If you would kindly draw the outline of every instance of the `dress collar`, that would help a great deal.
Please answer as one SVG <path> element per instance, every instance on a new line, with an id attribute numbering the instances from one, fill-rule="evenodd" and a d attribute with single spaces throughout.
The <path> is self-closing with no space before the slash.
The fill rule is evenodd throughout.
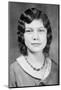
<path id="1" fill-rule="evenodd" d="M 50 73 L 51 69 L 51 61 L 48 57 L 47 60 L 47 62 L 42 70 L 38 71 L 33 70 L 30 66 L 26 61 L 24 56 L 21 56 L 16 59 L 16 60 L 21 67 L 22 67 L 24 71 L 32 76 L 32 77 L 37 78 L 43 80 L 47 78 Z"/>

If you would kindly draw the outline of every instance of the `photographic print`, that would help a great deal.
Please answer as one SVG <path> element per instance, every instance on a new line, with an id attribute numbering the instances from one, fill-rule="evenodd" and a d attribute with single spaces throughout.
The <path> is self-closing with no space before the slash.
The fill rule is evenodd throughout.
<path id="1" fill-rule="evenodd" d="M 59 5 L 54 4 L 50 4 L 34 3 L 16 2 L 8 2 L 9 14 L 8 12 L 9 20 L 9 26 L 8 35 L 9 39 L 8 40 L 9 48 L 8 69 L 9 76 L 8 79 L 8 84 L 9 88 L 33 87 L 50 86 L 60 85 L 59 84 L 59 58 L 60 60 L 59 51 L 60 48 L 59 43 Z"/>

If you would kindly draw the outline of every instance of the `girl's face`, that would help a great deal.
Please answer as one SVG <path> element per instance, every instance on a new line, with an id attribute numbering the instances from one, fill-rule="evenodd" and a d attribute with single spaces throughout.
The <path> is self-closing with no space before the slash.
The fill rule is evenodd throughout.
<path id="1" fill-rule="evenodd" d="M 24 34 L 25 44 L 27 47 L 27 49 L 33 52 L 42 52 L 46 45 L 47 41 L 47 31 L 43 24 L 42 20 L 34 20 L 29 24 L 25 23 L 25 33 Z"/>

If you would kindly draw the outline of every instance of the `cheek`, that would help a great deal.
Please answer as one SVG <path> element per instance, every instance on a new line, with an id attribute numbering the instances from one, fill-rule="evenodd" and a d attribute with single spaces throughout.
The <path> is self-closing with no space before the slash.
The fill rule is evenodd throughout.
<path id="1" fill-rule="evenodd" d="M 31 40 L 32 39 L 28 36 L 30 35 L 26 35 L 25 33 L 24 38 L 26 46 L 29 45 L 29 44 Z"/>
<path id="2" fill-rule="evenodd" d="M 46 34 L 42 34 L 41 36 L 40 34 L 40 39 L 42 42 L 47 41 L 47 35 Z"/>

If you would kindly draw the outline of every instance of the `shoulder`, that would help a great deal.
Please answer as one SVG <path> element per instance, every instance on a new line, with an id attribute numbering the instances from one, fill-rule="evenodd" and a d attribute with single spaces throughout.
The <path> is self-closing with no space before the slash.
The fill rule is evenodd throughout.
<path id="1" fill-rule="evenodd" d="M 52 59 L 51 58 L 52 65 L 51 69 L 52 67 L 52 72 L 55 72 L 55 74 L 58 70 L 58 64 Z"/>
<path id="2" fill-rule="evenodd" d="M 11 64 L 10 65 L 10 71 L 18 72 L 19 69 L 21 71 L 22 70 L 21 67 L 17 61 L 17 59 Z M 18 56 L 18 58 L 19 58 L 19 57 Z M 20 58 L 21 60 L 21 57 Z"/>
<path id="3" fill-rule="evenodd" d="M 10 66 L 9 70 L 11 71 L 9 71 L 11 75 L 15 75 L 16 74 L 18 70 L 17 71 L 18 65 L 16 61 L 14 61 Z"/>
<path id="4" fill-rule="evenodd" d="M 16 68 L 18 67 L 17 59 L 20 57 L 21 60 L 21 56 L 20 56 L 16 58 L 14 62 L 10 64 L 10 68 L 13 68 L 11 69 Z"/>
<path id="5" fill-rule="evenodd" d="M 15 61 L 10 65 L 9 72 L 9 79 L 10 79 L 9 83 L 10 87 L 16 87 L 16 86 L 19 82 L 20 84 L 23 77 L 23 71 L 21 67 L 20 66 L 17 61 Z M 19 81 L 20 79 L 20 83 Z"/>
<path id="6" fill-rule="evenodd" d="M 11 64 L 10 67 L 10 71 L 18 72 L 17 71 L 19 70 L 19 66 L 17 62 L 15 62 Z M 21 69 L 21 68 L 20 67 L 20 69 Z"/>
<path id="7" fill-rule="evenodd" d="M 18 66 L 16 61 L 15 61 L 11 64 L 10 65 L 10 69 L 13 69 L 17 67 Z"/>
<path id="8" fill-rule="evenodd" d="M 59 78 L 58 74 L 59 76 L 58 69 L 58 64 L 52 59 L 50 59 L 51 63 L 51 68 L 50 73 L 47 79 L 45 80 L 47 80 L 47 84 L 50 85 L 58 85 L 59 83 Z"/>
<path id="9" fill-rule="evenodd" d="M 51 61 L 52 62 L 51 69 L 51 78 L 52 82 L 55 82 L 53 83 L 58 84 L 58 77 L 59 79 L 58 74 L 59 74 L 58 69 L 58 65 L 52 58 Z"/>

